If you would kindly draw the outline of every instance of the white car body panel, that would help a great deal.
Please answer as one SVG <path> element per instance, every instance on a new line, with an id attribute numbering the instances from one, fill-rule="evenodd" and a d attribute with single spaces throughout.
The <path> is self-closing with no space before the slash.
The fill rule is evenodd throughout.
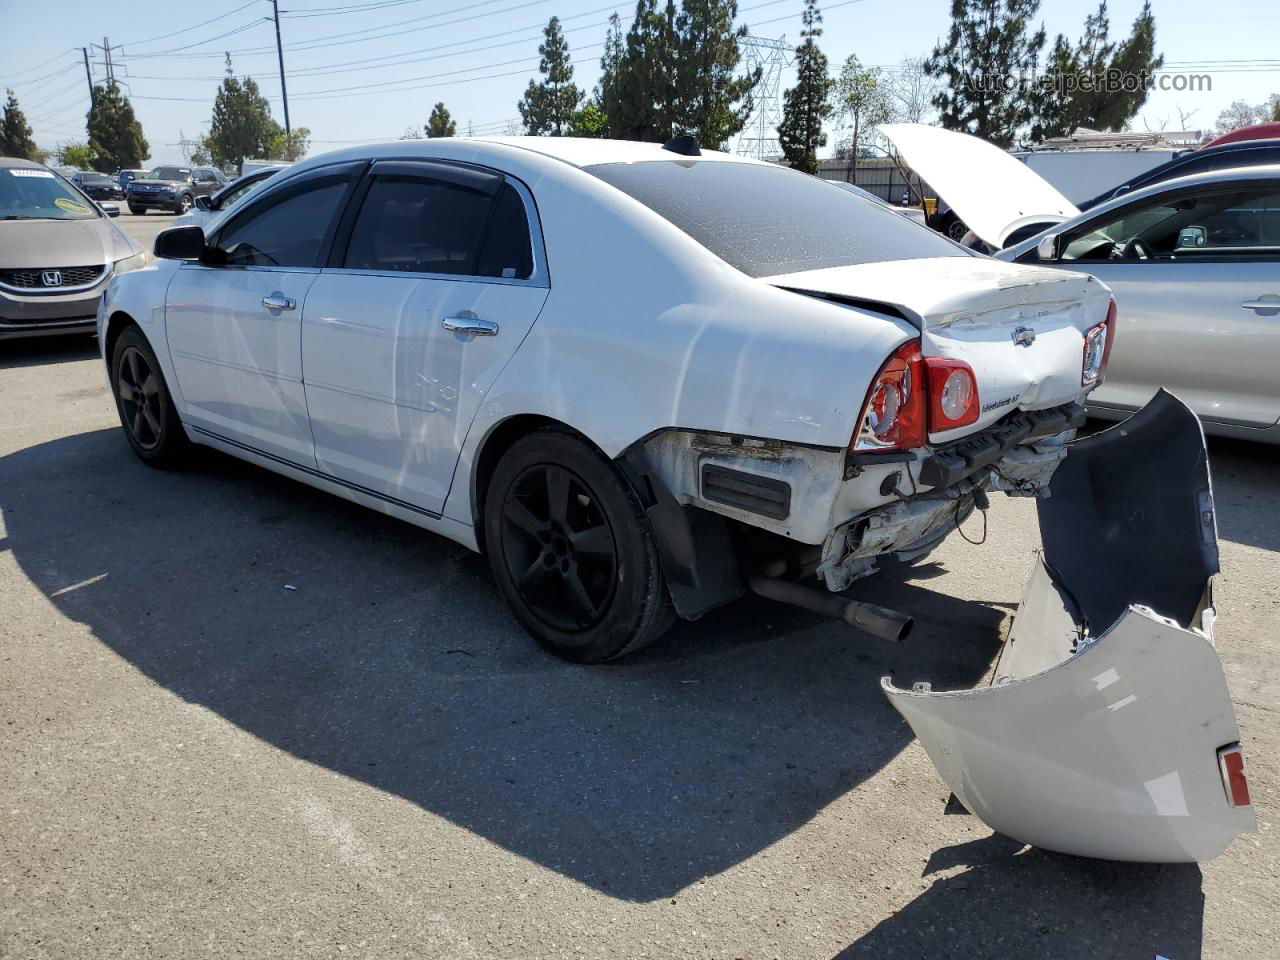
<path id="1" fill-rule="evenodd" d="M 883 124 L 877 130 L 895 145 L 912 169 L 933 187 L 978 237 L 997 249 L 1003 245 L 1005 238 L 1024 223 L 1075 217 L 1081 212 L 1060 192 L 1019 160 L 997 147 L 974 136 L 919 124 Z"/>

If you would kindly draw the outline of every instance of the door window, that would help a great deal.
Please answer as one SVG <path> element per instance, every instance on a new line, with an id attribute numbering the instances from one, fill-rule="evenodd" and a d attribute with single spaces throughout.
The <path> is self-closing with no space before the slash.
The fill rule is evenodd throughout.
<path id="1" fill-rule="evenodd" d="M 1061 259 L 1069 261 L 1190 259 L 1194 257 L 1249 256 L 1280 257 L 1280 193 L 1273 184 L 1224 190 L 1221 185 L 1199 194 L 1180 194 L 1125 207 L 1068 242 Z"/>
<path id="2" fill-rule="evenodd" d="M 260 199 L 228 224 L 219 235 L 217 245 L 224 253 L 228 265 L 281 267 L 313 267 L 319 264 L 323 247 L 350 183 L 350 176 L 335 176 L 311 181 L 292 190 L 278 191 Z"/>
<path id="3" fill-rule="evenodd" d="M 480 252 L 477 272 L 479 276 L 513 279 L 528 279 L 533 274 L 533 260 L 529 225 L 523 201 L 516 189 L 508 183 L 504 185 L 497 198 L 488 230 Z"/>
<path id="4" fill-rule="evenodd" d="M 352 230 L 343 266 L 353 269 L 457 275 L 476 275 L 481 242 L 493 199 L 486 194 L 444 181 L 413 177 L 381 176 L 373 180 Z"/>

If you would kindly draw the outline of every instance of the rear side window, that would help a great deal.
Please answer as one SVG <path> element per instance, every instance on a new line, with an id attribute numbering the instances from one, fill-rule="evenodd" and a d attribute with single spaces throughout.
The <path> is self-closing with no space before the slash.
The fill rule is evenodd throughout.
<path id="1" fill-rule="evenodd" d="M 388 176 L 376 178 L 370 187 L 354 224 L 344 263 L 346 268 L 438 274 L 471 275 L 476 272 L 480 243 L 491 207 L 491 197 L 452 183 L 422 178 Z"/>
<path id="2" fill-rule="evenodd" d="M 966 252 L 930 229 L 912 221 L 883 204 L 865 198 L 817 178 L 779 166 L 717 161 L 662 160 L 645 162 L 592 165 L 584 169 L 640 201 L 722 259 L 753 278 L 865 263 L 930 257 L 967 256 Z"/>
<path id="3" fill-rule="evenodd" d="M 516 189 L 506 183 L 498 196 L 480 255 L 477 274 L 486 277 L 526 279 L 533 274 L 533 261 L 529 225 L 523 201 Z"/>

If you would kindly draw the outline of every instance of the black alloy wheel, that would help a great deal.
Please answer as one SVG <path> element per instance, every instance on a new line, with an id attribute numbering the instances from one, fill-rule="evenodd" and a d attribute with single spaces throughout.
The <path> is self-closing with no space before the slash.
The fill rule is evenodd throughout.
<path id="1" fill-rule="evenodd" d="M 510 489 L 502 505 L 504 561 L 522 599 L 540 618 L 557 630 L 568 632 L 585 630 L 599 623 L 611 600 L 616 579 L 617 555 L 613 534 L 593 491 L 580 476 L 559 465 L 543 464 L 527 469 Z"/>
<path id="2" fill-rule="evenodd" d="M 154 450 L 161 441 L 166 413 L 161 397 L 158 379 L 149 361 L 137 346 L 128 346 L 122 351 L 117 379 L 117 390 L 120 400 L 122 422 L 136 444 L 145 451 Z"/>

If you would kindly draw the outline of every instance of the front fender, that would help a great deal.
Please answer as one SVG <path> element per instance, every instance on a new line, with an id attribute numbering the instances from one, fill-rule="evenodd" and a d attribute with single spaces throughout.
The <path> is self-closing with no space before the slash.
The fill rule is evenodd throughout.
<path id="1" fill-rule="evenodd" d="M 1209 860 L 1224 851 L 1238 833 L 1257 829 L 1253 807 L 1232 793 L 1218 754 L 1238 744 L 1239 732 L 1226 680 L 1213 644 L 1212 579 L 1219 567 L 1207 455 L 1199 422 L 1186 405 L 1164 391 L 1127 422 L 1073 444 L 1039 508 L 1044 550 L 1030 580 L 988 688 L 936 693 L 925 682 L 900 690 L 887 678 L 881 682 L 890 701 L 911 726 L 941 775 L 964 806 L 999 833 L 1046 849 L 1107 859 L 1166 862 Z"/>

